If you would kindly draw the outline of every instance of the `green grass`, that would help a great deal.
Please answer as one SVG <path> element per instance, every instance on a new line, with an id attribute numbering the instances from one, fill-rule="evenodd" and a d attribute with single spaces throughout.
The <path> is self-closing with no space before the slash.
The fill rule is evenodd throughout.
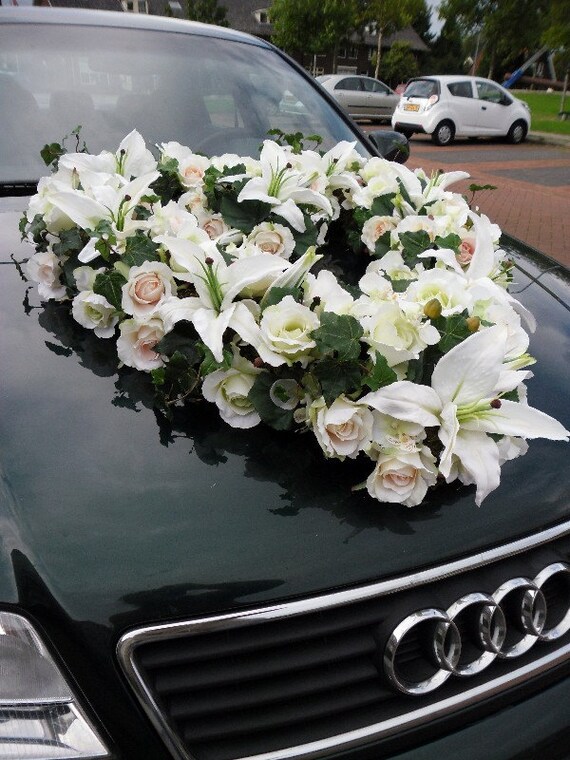
<path id="1" fill-rule="evenodd" d="M 528 103 L 531 110 L 531 130 L 566 135 L 570 135 L 570 118 L 563 120 L 558 116 L 560 109 L 562 96 L 562 92 L 543 92 L 523 90 L 514 90 L 512 94 Z M 570 111 L 570 92 L 568 92 L 565 101 L 564 110 Z"/>

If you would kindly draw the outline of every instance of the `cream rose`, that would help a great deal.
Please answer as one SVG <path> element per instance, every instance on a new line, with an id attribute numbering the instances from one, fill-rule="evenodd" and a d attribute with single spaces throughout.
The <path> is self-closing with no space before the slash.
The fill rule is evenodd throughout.
<path id="1" fill-rule="evenodd" d="M 109 338 L 114 336 L 115 328 L 119 318 L 115 309 L 104 297 L 89 290 L 80 292 L 73 300 L 72 305 L 72 313 L 75 320 L 84 327 L 88 329 L 92 329 L 97 336 L 101 338 Z"/>
<path id="2" fill-rule="evenodd" d="M 156 345 L 165 335 L 163 322 L 160 318 L 154 317 L 146 320 L 129 319 L 124 321 L 120 324 L 120 335 L 117 341 L 117 350 L 119 358 L 124 365 L 141 370 L 148 371 L 161 367 L 164 363 L 160 355 L 155 350 Z"/>
<path id="3" fill-rule="evenodd" d="M 38 283 L 38 292 L 40 297 L 44 300 L 64 300 L 66 297 L 66 287 L 61 283 L 60 278 L 62 271 L 60 261 L 55 254 L 46 251 L 33 254 L 28 261 L 25 267 L 27 275 L 35 282 Z"/>
<path id="4" fill-rule="evenodd" d="M 405 310 L 399 303 L 387 301 L 375 304 L 373 316 L 363 318 L 362 323 L 365 330 L 363 340 L 368 343 L 375 353 L 377 351 L 384 356 L 391 367 L 419 357 L 420 353 L 429 345 L 437 344 L 441 337 L 438 331 L 430 322 L 421 320 L 420 311 L 416 304 L 404 304 Z"/>
<path id="5" fill-rule="evenodd" d="M 176 293 L 176 288 L 171 269 L 161 262 L 147 261 L 139 267 L 131 267 L 128 282 L 122 287 L 122 308 L 126 313 L 139 318 L 149 316 L 168 298 L 173 297 Z"/>
<path id="6" fill-rule="evenodd" d="M 206 376 L 202 385 L 202 391 L 205 399 L 216 404 L 223 420 L 231 426 L 244 429 L 253 427 L 260 423 L 260 418 L 248 396 L 259 370 L 246 360 L 239 359 L 237 365 L 227 370 L 218 370 Z"/>
<path id="7" fill-rule="evenodd" d="M 295 240 L 290 229 L 282 225 L 266 222 L 254 227 L 248 237 L 247 242 L 264 252 L 279 256 L 285 259 L 289 259 L 295 247 Z"/>
<path id="8" fill-rule="evenodd" d="M 408 452 L 400 450 L 395 453 L 384 454 L 379 456 L 375 468 L 366 481 L 367 490 L 372 497 L 380 501 L 392 503 L 399 503 L 409 507 L 415 506 L 421 503 L 429 487 L 436 483 L 436 470 L 433 458 L 425 446 L 421 451 Z"/>
<path id="9" fill-rule="evenodd" d="M 348 400 L 344 396 L 340 396 L 328 408 L 322 398 L 313 403 L 309 411 L 309 416 L 315 436 L 326 456 L 342 459 L 346 457 L 355 458 L 361 450 L 367 447 L 371 441 L 373 424 L 373 414 L 366 406 Z"/>
<path id="10" fill-rule="evenodd" d="M 387 216 L 373 216 L 363 224 L 361 239 L 371 253 L 375 252 L 376 243 L 379 238 L 387 232 L 394 230 L 396 226 L 396 222 L 393 217 Z"/>
<path id="11" fill-rule="evenodd" d="M 262 340 L 270 350 L 283 357 L 283 363 L 291 364 L 297 361 L 306 366 L 312 349 L 317 345 L 311 335 L 312 331 L 319 327 L 319 319 L 310 309 L 294 301 L 289 294 L 276 305 L 267 307 L 264 311 L 260 324 Z"/>

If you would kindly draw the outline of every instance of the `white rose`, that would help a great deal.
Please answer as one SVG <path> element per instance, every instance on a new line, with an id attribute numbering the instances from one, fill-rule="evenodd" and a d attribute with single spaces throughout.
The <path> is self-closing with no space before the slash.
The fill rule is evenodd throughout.
<path id="1" fill-rule="evenodd" d="M 62 271 L 60 260 L 55 254 L 46 251 L 33 254 L 28 261 L 25 267 L 26 272 L 29 278 L 38 284 L 38 292 L 41 299 L 46 300 L 62 300 L 66 298 L 66 287 L 61 283 L 60 278 Z"/>
<path id="2" fill-rule="evenodd" d="M 164 336 L 165 332 L 162 320 L 156 316 L 147 320 L 127 319 L 120 324 L 120 335 L 117 341 L 117 350 L 119 358 L 124 365 L 140 370 L 147 371 L 161 367 L 164 363 L 160 355 L 154 350 L 156 345 Z"/>
<path id="3" fill-rule="evenodd" d="M 363 318 L 362 323 L 365 333 L 363 340 L 386 358 L 388 365 L 392 367 L 412 359 L 417 359 L 422 351 L 429 345 L 436 344 L 440 339 L 440 335 L 437 329 L 427 321 L 422 321 L 419 309 L 416 305 L 406 305 L 406 312 L 398 303 L 385 301 L 377 304 L 373 316 Z"/>
<path id="4" fill-rule="evenodd" d="M 396 226 L 396 220 L 390 216 L 374 216 L 365 222 L 362 229 L 361 239 L 371 253 L 374 253 L 377 240 L 388 231 L 392 231 Z"/>
<path id="5" fill-rule="evenodd" d="M 461 313 L 465 308 L 471 313 L 473 304 L 473 297 L 465 286 L 464 278 L 454 272 L 443 269 L 433 269 L 424 271 L 419 274 L 418 279 L 409 286 L 405 295 L 407 300 L 416 302 L 423 306 L 433 299 L 437 299 L 441 303 L 443 317 L 447 317 L 454 314 Z"/>
<path id="6" fill-rule="evenodd" d="M 109 338 L 113 336 L 115 331 L 115 327 L 118 321 L 118 315 L 115 309 L 104 297 L 89 290 L 80 292 L 73 300 L 72 305 L 72 313 L 75 320 L 85 328 L 94 330 L 95 335 L 101 338 Z"/>
<path id="7" fill-rule="evenodd" d="M 253 228 L 248 237 L 247 242 L 252 244 L 258 248 L 263 252 L 279 256 L 285 259 L 289 259 L 295 247 L 295 240 L 290 229 L 282 225 L 265 222 Z"/>
<path id="8" fill-rule="evenodd" d="M 326 456 L 343 459 L 346 457 L 355 458 L 362 449 L 367 447 L 371 440 L 373 423 L 373 414 L 366 406 L 348 400 L 344 396 L 340 396 L 328 408 L 322 398 L 311 405 L 309 412 L 312 427 L 318 442 Z"/>
<path id="9" fill-rule="evenodd" d="M 228 370 L 218 370 L 206 376 L 202 385 L 202 392 L 206 400 L 215 403 L 223 420 L 231 426 L 237 428 L 250 428 L 259 424 L 260 418 L 248 396 L 259 370 L 246 360 L 240 359 Z"/>
<path id="10" fill-rule="evenodd" d="M 162 153 L 161 160 L 162 163 L 169 158 L 173 158 L 177 160 L 178 164 L 178 175 L 181 182 L 186 188 L 200 187 L 203 183 L 203 179 L 205 171 L 210 165 L 210 160 L 206 157 L 195 154 L 187 147 L 177 142 L 173 141 L 160 145 Z"/>
<path id="11" fill-rule="evenodd" d="M 97 275 L 106 271 L 104 267 L 102 267 L 96 270 L 88 266 L 80 266 L 73 270 L 73 275 L 78 290 L 83 291 L 92 290 Z"/>
<path id="12" fill-rule="evenodd" d="M 398 503 L 408 507 L 416 506 L 422 502 L 429 487 L 434 485 L 436 481 L 436 470 L 433 457 L 427 448 L 423 446 L 422 451 L 405 452 L 400 450 L 396 453 L 384 454 L 380 455 L 376 463 L 376 467 L 366 481 L 367 490 L 371 496 L 381 502 Z"/>
<path id="13" fill-rule="evenodd" d="M 264 311 L 260 324 L 262 340 L 273 352 L 283 357 L 283 362 L 290 365 L 298 360 L 303 366 L 307 365 L 310 352 L 317 345 L 311 335 L 312 331 L 319 327 L 319 319 L 310 309 L 294 301 L 293 297 L 288 295 L 275 305 L 267 307 Z"/>
<path id="14" fill-rule="evenodd" d="M 346 314 L 350 313 L 354 304 L 354 300 L 350 293 L 341 286 L 333 273 L 327 270 L 321 270 L 317 276 L 310 274 L 306 277 L 305 294 L 304 300 L 306 304 L 311 304 L 314 299 L 318 298 L 320 303 L 316 310 L 320 314 L 322 311 L 333 312 L 337 314 Z"/>
<path id="15" fill-rule="evenodd" d="M 136 317 L 142 318 L 151 314 L 167 299 L 176 295 L 176 288 L 171 269 L 161 262 L 147 261 L 142 265 L 138 267 L 131 267 L 128 282 L 122 287 L 122 307 L 125 312 Z"/>

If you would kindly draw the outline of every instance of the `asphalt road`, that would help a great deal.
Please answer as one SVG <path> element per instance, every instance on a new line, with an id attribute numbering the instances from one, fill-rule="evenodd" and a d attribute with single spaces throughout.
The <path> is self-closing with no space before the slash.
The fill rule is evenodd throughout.
<path id="1" fill-rule="evenodd" d="M 469 184 L 492 185 L 498 189 L 481 191 L 475 195 L 474 205 L 500 226 L 504 231 L 540 250 L 570 267 L 570 147 L 539 143 L 529 140 L 520 145 L 510 145 L 501 140 L 456 141 L 452 146 L 436 147 L 426 135 L 416 135 L 410 140 L 411 154 L 406 166 L 413 168 L 422 167 L 427 173 L 440 169 L 444 171 L 463 170 L 470 174 L 470 180 L 456 184 L 450 189 L 472 195 L 466 191 Z M 361 124 L 365 131 L 379 128 L 366 124 Z"/>

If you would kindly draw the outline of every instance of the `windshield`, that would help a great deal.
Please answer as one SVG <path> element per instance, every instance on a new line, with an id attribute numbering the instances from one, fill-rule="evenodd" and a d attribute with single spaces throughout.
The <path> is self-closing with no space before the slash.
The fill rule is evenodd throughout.
<path id="1" fill-rule="evenodd" d="M 256 155 L 269 129 L 321 135 L 325 150 L 341 140 L 356 140 L 354 133 L 311 84 L 271 50 L 234 41 L 170 32 L 99 27 L 9 24 L 0 27 L 0 182 L 36 180 L 47 171 L 38 154 L 45 143 L 58 142 L 81 124 L 81 139 L 92 153 L 115 148 L 124 136 L 136 127 L 149 145 L 174 140 L 208 156 L 227 152 Z M 75 149 L 74 137 L 66 141 L 67 150 Z M 357 149 L 367 152 L 361 143 Z"/>

